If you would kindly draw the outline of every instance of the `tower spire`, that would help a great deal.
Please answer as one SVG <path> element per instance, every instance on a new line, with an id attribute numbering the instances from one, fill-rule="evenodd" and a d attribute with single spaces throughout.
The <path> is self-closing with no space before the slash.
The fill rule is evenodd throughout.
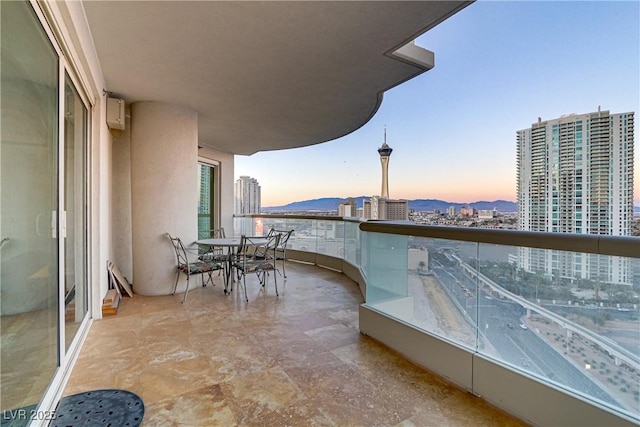
<path id="1" fill-rule="evenodd" d="M 382 169 L 382 180 L 381 197 L 387 199 L 389 198 L 388 179 L 388 165 L 390 156 L 393 150 L 387 145 L 386 138 L 386 124 L 384 130 L 384 142 L 382 146 L 378 150 L 380 157 Z"/>

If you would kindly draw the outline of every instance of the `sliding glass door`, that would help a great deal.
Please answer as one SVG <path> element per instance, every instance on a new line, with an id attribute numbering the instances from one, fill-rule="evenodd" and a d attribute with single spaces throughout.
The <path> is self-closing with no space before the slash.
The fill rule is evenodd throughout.
<path id="1" fill-rule="evenodd" d="M 22 2 L 0 2 L 1 14 L 1 137 L 0 230 L 2 241 L 0 256 L 1 403 L 3 411 L 38 403 L 59 364 L 58 339 L 59 296 L 58 281 L 58 236 L 56 212 L 58 208 L 58 112 L 59 62 L 55 51 L 29 4 Z"/>
<path id="2" fill-rule="evenodd" d="M 87 136 L 88 110 L 66 69 L 64 61 L 30 2 L 0 1 L 1 86 L 0 175 L 0 411 L 20 415 L 19 409 L 31 410 L 42 401 L 54 378 L 59 379 L 67 361 L 71 343 L 88 313 L 87 248 Z"/>

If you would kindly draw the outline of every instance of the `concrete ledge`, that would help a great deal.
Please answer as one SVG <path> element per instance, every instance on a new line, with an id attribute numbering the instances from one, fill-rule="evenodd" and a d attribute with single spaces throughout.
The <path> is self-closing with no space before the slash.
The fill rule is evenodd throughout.
<path id="1" fill-rule="evenodd" d="M 476 354 L 473 361 L 473 383 L 474 393 L 478 394 L 488 402 L 529 423 L 542 426 L 566 426 L 599 427 L 604 426 L 629 427 L 638 425 L 629 419 L 614 414 L 592 402 L 570 394 L 547 383 L 543 383 L 530 377 L 523 373 L 512 370 L 480 355 Z"/>
<path id="2" fill-rule="evenodd" d="M 465 390 L 472 390 L 473 354 L 467 350 L 444 341 L 412 326 L 401 322 L 363 304 L 359 311 L 359 325 L 361 333 L 369 336 L 397 351 L 408 359 L 421 366 L 440 375 Z"/>
<path id="3" fill-rule="evenodd" d="M 360 331 L 402 354 L 406 358 L 480 397 L 489 403 L 533 425 L 548 426 L 567 426 L 598 427 L 605 426 L 628 427 L 637 425 L 632 417 L 600 405 L 529 376 L 453 343 L 430 334 L 363 304 L 359 311 Z"/>

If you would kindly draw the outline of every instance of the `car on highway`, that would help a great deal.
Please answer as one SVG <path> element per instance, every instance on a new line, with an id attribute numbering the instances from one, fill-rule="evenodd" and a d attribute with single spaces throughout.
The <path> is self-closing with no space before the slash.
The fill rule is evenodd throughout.
<path id="1" fill-rule="evenodd" d="M 526 330 L 529 328 L 524 324 L 522 323 L 518 326 L 524 330 Z"/>

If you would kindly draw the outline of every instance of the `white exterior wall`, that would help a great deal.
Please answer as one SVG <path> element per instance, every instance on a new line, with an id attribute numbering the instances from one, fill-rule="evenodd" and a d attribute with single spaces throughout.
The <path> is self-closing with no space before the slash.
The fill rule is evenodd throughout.
<path id="1" fill-rule="evenodd" d="M 131 105 L 131 175 L 133 282 L 135 292 L 144 295 L 166 295 L 172 291 L 175 274 L 175 254 L 165 233 L 169 233 L 174 237 L 180 237 L 186 246 L 197 240 L 197 220 L 196 209 L 198 201 L 197 146 L 198 138 L 197 113 L 189 108 L 157 102 L 137 102 Z"/>
<path id="2" fill-rule="evenodd" d="M 133 281 L 132 245 L 131 202 L 131 149 L 130 130 L 131 126 L 130 117 L 125 118 L 125 130 L 112 130 L 112 181 L 112 195 L 113 223 L 112 242 L 114 251 L 112 260 L 129 282 Z M 129 117 L 130 109 L 127 105 L 126 110 Z"/>

